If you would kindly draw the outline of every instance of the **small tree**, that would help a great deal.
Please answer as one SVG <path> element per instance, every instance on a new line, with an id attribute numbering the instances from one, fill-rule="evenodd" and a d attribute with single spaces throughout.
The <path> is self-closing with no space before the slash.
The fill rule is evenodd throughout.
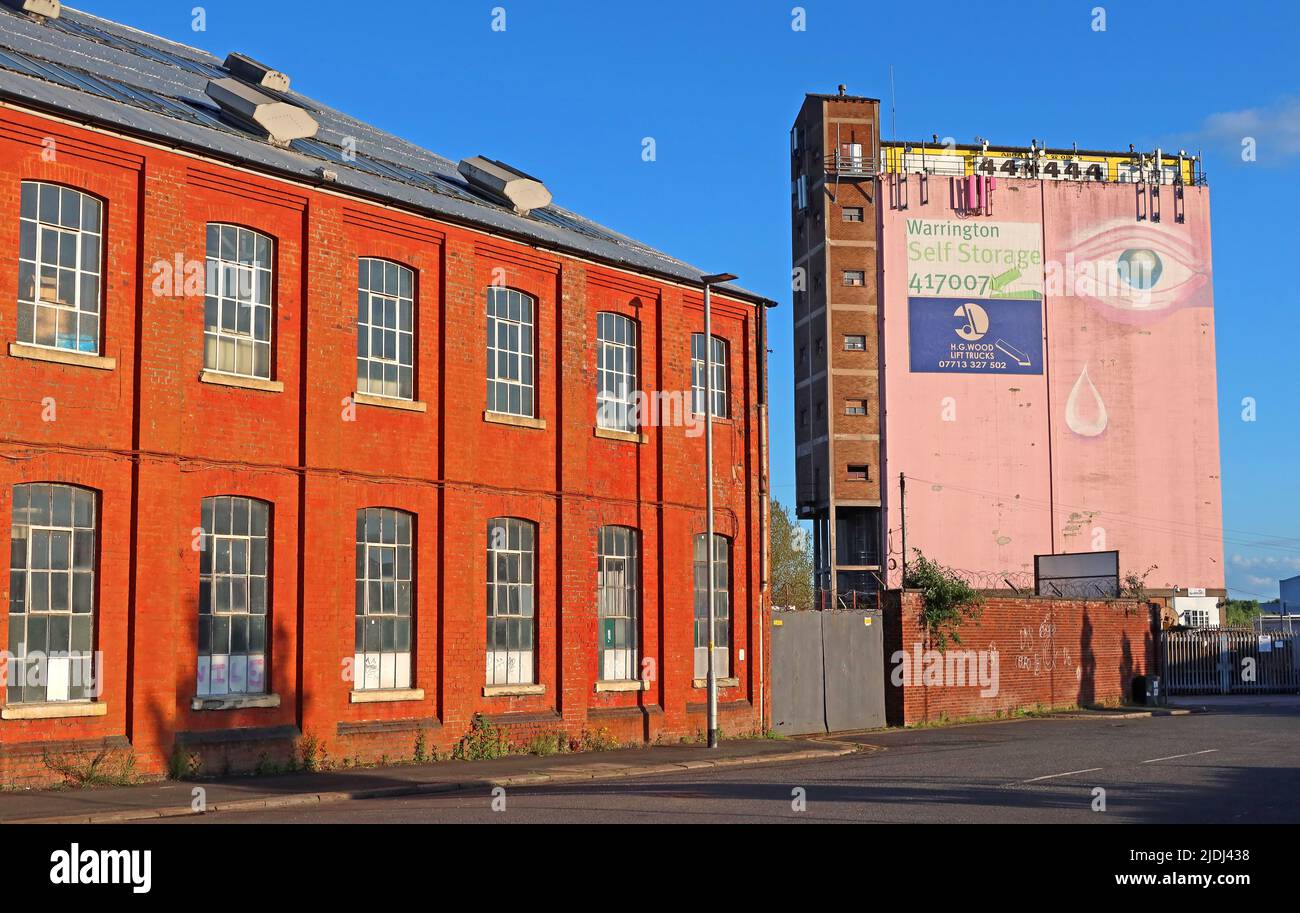
<path id="1" fill-rule="evenodd" d="M 772 605 L 791 606 L 803 609 L 812 607 L 813 601 L 812 583 L 813 569 L 811 546 L 807 533 L 798 523 L 797 518 L 777 500 L 773 499 L 771 503 L 771 525 L 770 538 Z"/>
<path id="2" fill-rule="evenodd" d="M 944 653 L 949 641 L 960 645 L 959 627 L 965 620 L 978 618 L 983 600 L 980 594 L 951 570 L 927 558 L 918 550 L 914 550 L 915 558 L 909 562 L 903 584 L 905 588 L 919 590 L 923 599 L 922 618 L 932 643 Z"/>

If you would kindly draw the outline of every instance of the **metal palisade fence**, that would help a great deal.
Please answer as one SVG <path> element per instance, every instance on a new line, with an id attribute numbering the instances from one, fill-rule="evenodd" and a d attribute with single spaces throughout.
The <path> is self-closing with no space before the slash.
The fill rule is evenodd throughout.
<path id="1" fill-rule="evenodd" d="M 1161 655 L 1165 687 L 1168 694 L 1235 694 L 1300 692 L 1300 649 L 1300 634 L 1262 633 L 1250 629 L 1200 628 L 1189 630 L 1171 630 L 1160 633 Z"/>

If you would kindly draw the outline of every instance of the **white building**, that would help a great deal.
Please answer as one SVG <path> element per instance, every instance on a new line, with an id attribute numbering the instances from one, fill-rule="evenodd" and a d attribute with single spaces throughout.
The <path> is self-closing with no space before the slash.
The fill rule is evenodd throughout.
<path id="1" fill-rule="evenodd" d="M 1177 615 L 1179 624 L 1190 627 L 1216 627 L 1221 625 L 1221 600 L 1217 597 L 1205 595 L 1205 589 L 1188 588 L 1187 595 L 1174 595 L 1170 602 Z"/>

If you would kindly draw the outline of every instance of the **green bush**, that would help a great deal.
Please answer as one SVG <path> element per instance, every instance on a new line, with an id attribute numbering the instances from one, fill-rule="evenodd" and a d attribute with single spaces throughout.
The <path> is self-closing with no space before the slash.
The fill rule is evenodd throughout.
<path id="1" fill-rule="evenodd" d="M 941 652 L 945 652 L 949 642 L 960 644 L 959 628 L 964 621 L 979 618 L 983 599 L 978 592 L 951 570 L 925 557 L 919 550 L 915 550 L 915 558 L 908 564 L 903 587 L 920 591 L 923 601 L 922 618 L 932 643 Z"/>

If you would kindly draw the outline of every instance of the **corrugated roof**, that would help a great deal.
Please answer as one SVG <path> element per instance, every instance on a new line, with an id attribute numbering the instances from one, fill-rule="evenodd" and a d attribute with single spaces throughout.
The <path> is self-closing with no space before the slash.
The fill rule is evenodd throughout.
<path id="1" fill-rule="evenodd" d="M 204 91 L 209 80 L 230 77 L 221 60 L 205 52 L 64 6 L 59 18 L 40 22 L 0 5 L 0 97 L 50 110 L 284 176 L 318 184 L 318 169 L 326 167 L 338 176 L 331 186 L 455 222 L 466 223 L 542 246 L 654 275 L 697 284 L 704 271 L 554 204 L 521 217 L 502 204 L 474 193 L 452 161 L 346 115 L 294 91 L 273 94 L 310 112 L 321 126 L 315 137 L 280 148 L 225 117 Z M 761 302 L 764 297 L 730 284 L 725 291 Z"/>

